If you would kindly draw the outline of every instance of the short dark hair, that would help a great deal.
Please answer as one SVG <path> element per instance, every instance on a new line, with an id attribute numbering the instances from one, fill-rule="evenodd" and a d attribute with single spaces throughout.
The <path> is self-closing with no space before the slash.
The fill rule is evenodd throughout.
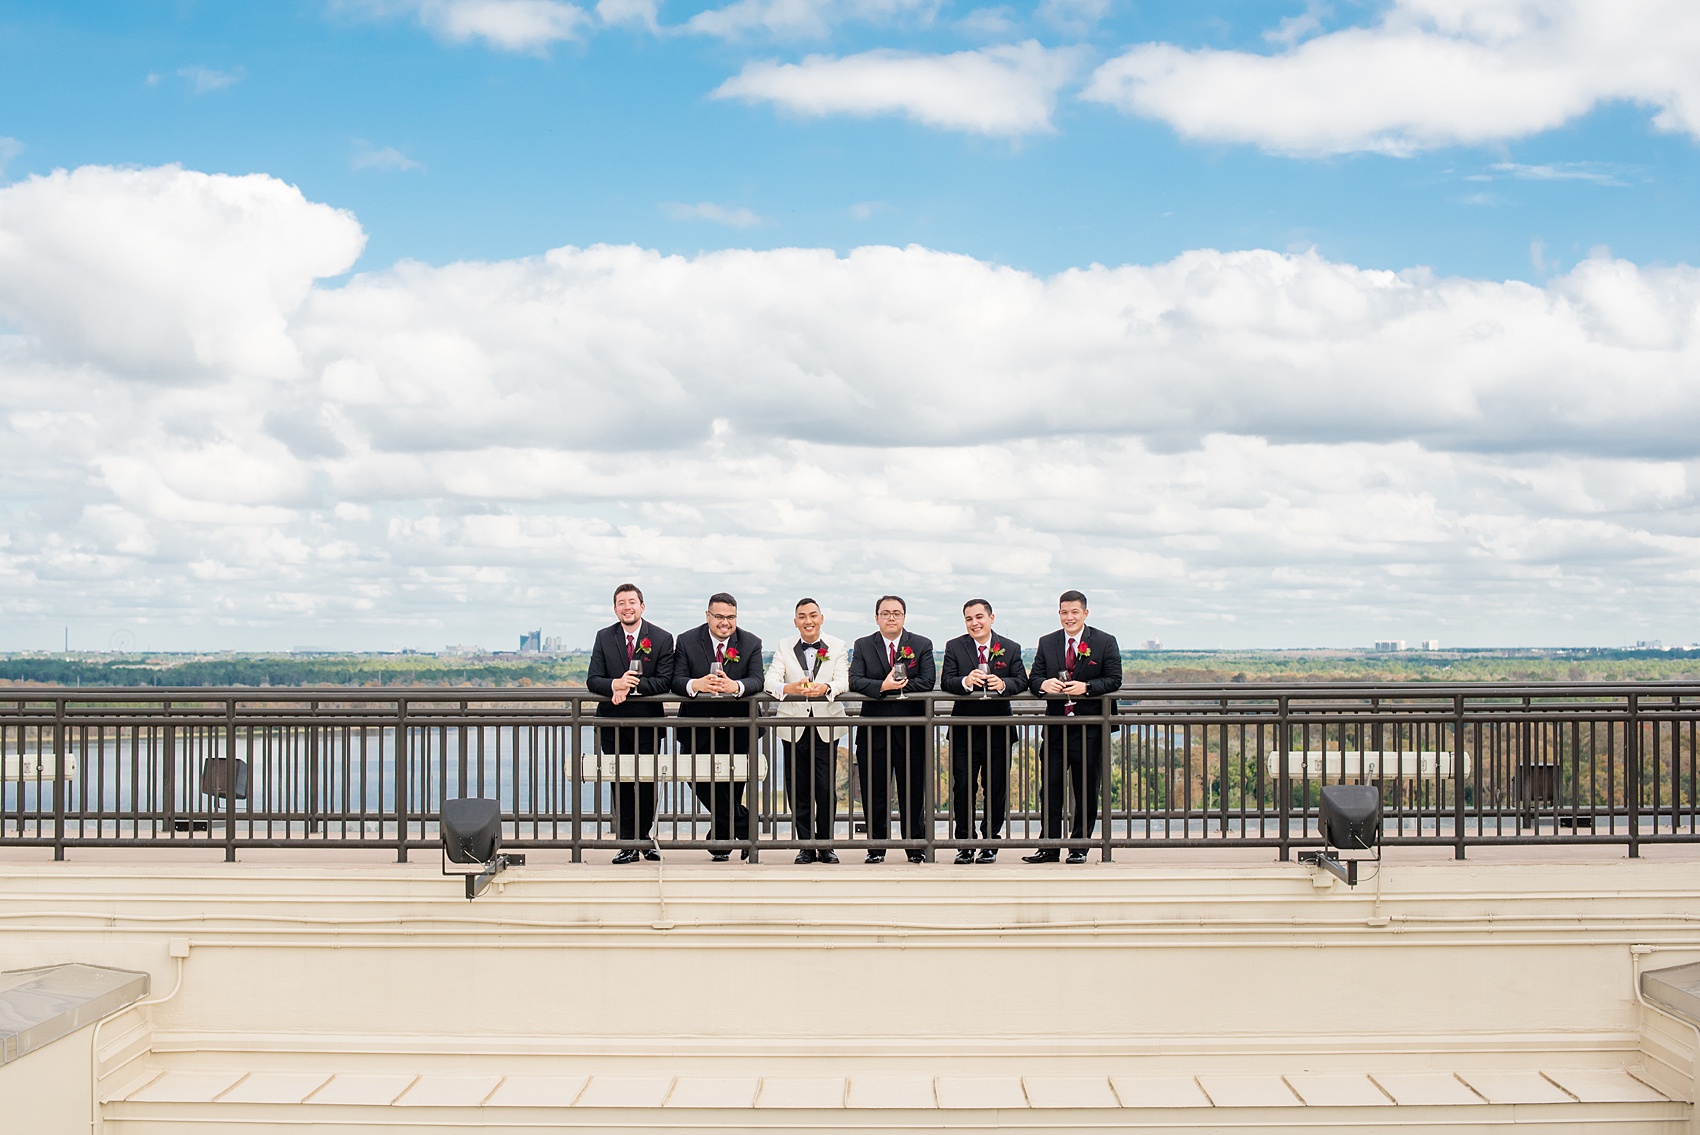
<path id="1" fill-rule="evenodd" d="M 794 611 L 799 610 L 806 605 L 811 605 L 820 606 L 816 599 L 809 597 L 805 597 L 798 600 L 794 607 Z"/>
<path id="2" fill-rule="evenodd" d="M 628 592 L 635 593 L 639 599 L 640 603 L 644 602 L 643 594 L 640 588 L 634 583 L 627 582 L 620 585 L 616 588 L 613 594 L 613 601 L 617 602 L 620 595 Z"/>
<path id="3" fill-rule="evenodd" d="M 963 606 L 964 614 L 970 608 L 976 605 L 980 605 L 985 607 L 989 615 L 994 613 L 992 606 L 988 600 L 981 598 L 975 598 L 967 601 Z"/>
<path id="4" fill-rule="evenodd" d="M 735 609 L 739 606 L 734 596 L 724 592 L 718 592 L 710 596 L 707 606 L 711 607 L 717 603 L 728 605 Z"/>
<path id="5" fill-rule="evenodd" d="M 888 594 L 880 597 L 876 602 L 875 612 L 877 616 L 881 607 L 885 602 L 889 600 L 898 602 L 906 615 L 906 603 L 902 597 Z"/>
<path id="6" fill-rule="evenodd" d="M 1089 606 L 1086 596 L 1080 591 L 1071 589 L 1062 593 L 1058 600 L 1059 606 L 1066 603 L 1075 602 L 1080 603 L 1084 608 Z"/>

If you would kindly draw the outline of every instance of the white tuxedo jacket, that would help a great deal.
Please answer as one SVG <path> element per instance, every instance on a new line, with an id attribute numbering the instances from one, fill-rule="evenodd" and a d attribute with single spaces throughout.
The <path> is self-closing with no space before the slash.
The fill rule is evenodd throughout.
<path id="1" fill-rule="evenodd" d="M 849 651 L 845 641 L 823 633 L 819 640 L 827 645 L 827 659 L 817 670 L 813 680 L 829 687 L 824 698 L 807 699 L 783 694 L 783 686 L 805 679 L 807 674 L 794 649 L 801 636 L 789 636 L 775 647 L 772 661 L 765 675 L 764 688 L 776 699 L 778 715 L 789 717 L 846 717 L 846 708 L 836 700 L 848 691 Z M 817 731 L 825 739 L 835 743 L 849 735 L 848 726 L 817 727 Z M 803 728 L 775 728 L 777 740 L 796 741 L 802 736 Z"/>

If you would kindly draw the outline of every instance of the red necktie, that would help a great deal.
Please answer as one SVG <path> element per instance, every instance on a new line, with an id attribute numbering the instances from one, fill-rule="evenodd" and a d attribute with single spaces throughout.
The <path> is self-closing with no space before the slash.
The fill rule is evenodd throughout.
<path id="1" fill-rule="evenodd" d="M 982 666 L 987 665 L 987 657 L 986 646 L 983 644 L 978 647 L 978 663 Z"/>
<path id="2" fill-rule="evenodd" d="M 626 637 L 626 651 L 628 664 L 633 660 L 635 652 L 634 636 L 629 634 Z"/>
<path id="3" fill-rule="evenodd" d="M 888 667 L 895 667 L 897 656 L 897 648 L 895 642 L 888 643 L 889 653 L 889 658 Z"/>
<path id="4" fill-rule="evenodd" d="M 725 659 L 724 648 L 724 644 L 717 643 L 716 648 L 716 658 L 717 662 L 724 666 Z"/>

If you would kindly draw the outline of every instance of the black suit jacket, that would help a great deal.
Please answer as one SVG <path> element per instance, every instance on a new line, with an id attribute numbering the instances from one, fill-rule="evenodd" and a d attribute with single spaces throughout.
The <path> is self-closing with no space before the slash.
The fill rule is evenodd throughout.
<path id="1" fill-rule="evenodd" d="M 726 677 L 743 683 L 744 697 L 715 696 L 707 694 L 689 695 L 689 681 L 708 675 L 715 659 L 714 644 L 707 625 L 703 624 L 679 635 L 676 644 L 672 674 L 672 692 L 681 698 L 679 713 L 680 718 L 733 717 L 747 715 L 750 699 L 764 689 L 764 670 L 761 639 L 740 627 L 727 642 L 728 656 L 724 666 Z M 750 730 L 722 728 L 678 729 L 681 752 L 750 752 Z"/>
<path id="2" fill-rule="evenodd" d="M 944 692 L 957 695 L 970 694 L 973 699 L 952 703 L 952 716 L 1011 716 L 1010 700 L 1027 689 L 1028 681 L 1022 658 L 1022 646 L 994 632 L 988 645 L 988 660 L 992 674 L 1002 679 L 1005 684 L 1004 692 L 982 694 L 977 690 L 970 691 L 963 683 L 962 677 L 978 667 L 978 647 L 970 635 L 964 634 L 946 643 L 940 686 Z"/>
<path id="3" fill-rule="evenodd" d="M 664 706 L 658 699 L 670 692 L 674 663 L 674 638 L 667 631 L 644 620 L 640 622 L 636 637 L 638 650 L 633 658 L 643 664 L 643 672 L 637 687 L 620 706 L 607 701 L 599 703 L 595 711 L 596 717 L 664 717 Z M 590 693 L 604 697 L 612 697 L 612 680 L 626 673 L 625 630 L 618 622 L 597 633 L 588 669 L 586 685 Z M 646 653 L 642 645 L 646 639 L 651 645 Z"/>
<path id="4" fill-rule="evenodd" d="M 1087 684 L 1087 698 L 1076 699 L 1075 716 L 1102 716 L 1108 708 L 1103 696 L 1119 690 L 1122 684 L 1122 666 L 1116 638 L 1089 625 L 1083 628 L 1079 643 L 1088 651 L 1078 652 L 1074 678 Z M 1065 716 L 1066 695 L 1045 695 L 1041 693 L 1042 683 L 1052 677 L 1062 679 L 1065 667 L 1067 635 L 1061 629 L 1041 637 L 1028 676 L 1029 690 L 1034 695 L 1045 697 L 1047 716 Z"/>
<path id="5" fill-rule="evenodd" d="M 881 686 L 891 669 L 884 637 L 877 632 L 856 641 L 852 652 L 849 683 L 852 691 L 873 700 L 863 702 L 861 716 L 913 716 L 925 714 L 923 705 L 913 700 L 905 701 L 900 694 L 930 692 L 936 684 L 936 669 L 931 640 L 904 630 L 897 642 L 899 651 L 908 648 L 914 655 L 908 662 L 908 682 L 902 691 L 882 691 Z"/>

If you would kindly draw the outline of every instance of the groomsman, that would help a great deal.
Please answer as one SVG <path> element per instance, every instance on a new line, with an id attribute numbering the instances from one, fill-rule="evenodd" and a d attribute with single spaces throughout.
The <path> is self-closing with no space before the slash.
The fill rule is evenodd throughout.
<path id="1" fill-rule="evenodd" d="M 751 697 L 763 691 L 762 644 L 758 637 L 737 627 L 737 601 L 727 593 L 715 593 L 708 602 L 704 624 L 678 636 L 673 668 L 672 692 L 684 699 L 679 710 L 679 718 L 748 717 Z M 729 775 L 725 780 L 693 780 L 693 791 L 711 814 L 711 840 L 748 840 L 750 815 L 743 802 L 746 781 Z M 676 729 L 678 752 L 712 760 L 712 754 L 751 754 L 752 728 L 721 726 Z M 711 859 L 719 863 L 730 858 L 727 850 L 712 850 Z M 695 772 L 700 776 L 708 764 L 698 763 Z M 740 855 L 748 859 L 748 847 Z"/>
<path id="2" fill-rule="evenodd" d="M 941 688 L 947 693 L 974 699 L 952 703 L 951 718 L 1011 718 L 1010 700 L 1028 687 L 1019 644 L 993 632 L 994 617 L 990 601 L 971 598 L 962 609 L 967 633 L 947 642 L 942 667 Z M 994 862 L 1008 810 L 1008 788 L 1012 725 L 987 723 L 973 726 L 953 724 L 950 730 L 952 814 L 955 840 L 974 839 L 974 809 L 977 785 L 984 794 L 985 810 L 981 821 L 979 863 Z M 956 853 L 956 864 L 976 862 L 975 850 L 965 846 Z"/>
<path id="3" fill-rule="evenodd" d="M 1042 836 L 1059 840 L 1062 836 L 1064 766 L 1072 814 L 1070 837 L 1079 842 L 1068 850 L 1067 863 L 1084 863 L 1088 853 L 1084 842 L 1092 837 L 1098 818 L 1105 714 L 1110 707 L 1105 697 L 1122 687 L 1122 667 L 1116 638 L 1086 624 L 1088 613 L 1086 597 L 1078 590 L 1068 590 L 1059 597 L 1060 630 L 1041 637 L 1029 675 L 1029 691 L 1045 696 L 1047 717 L 1067 720 L 1046 727 L 1042 764 Z M 1023 858 L 1026 863 L 1057 863 L 1059 850 L 1047 847 Z M 1097 718 L 1098 724 L 1072 723 L 1077 718 Z"/>
<path id="4" fill-rule="evenodd" d="M 901 719 L 925 715 L 923 704 L 903 698 L 905 694 L 929 692 L 935 685 L 936 671 L 930 639 L 904 631 L 907 604 L 898 596 L 886 595 L 876 603 L 877 632 L 856 641 L 851 661 L 850 688 L 869 699 L 862 704 L 863 719 Z M 898 804 L 903 839 L 918 840 L 925 837 L 925 777 L 929 774 L 926 726 L 864 725 L 856 730 L 857 767 L 870 841 L 889 840 L 889 794 L 892 775 L 896 775 Z M 884 848 L 873 848 L 866 854 L 866 863 L 884 862 Z M 923 850 L 907 850 L 908 861 L 918 864 L 926 859 Z M 902 662 L 904 677 L 895 677 L 892 671 Z"/>
<path id="5" fill-rule="evenodd" d="M 599 718 L 652 719 L 665 716 L 661 698 L 669 692 L 673 663 L 673 638 L 667 631 L 643 619 L 644 595 L 634 583 L 623 583 L 614 591 L 613 604 L 617 622 L 597 633 L 585 683 L 590 693 L 609 699 L 598 703 L 594 715 Z M 622 843 L 649 842 L 640 852 L 644 859 L 660 860 L 660 853 L 652 846 L 652 830 L 656 808 L 655 780 L 642 778 L 641 763 L 634 759 L 632 779 L 618 778 L 615 787 L 616 835 Z M 650 726 L 599 727 L 598 734 L 600 752 L 616 756 L 658 753 L 660 729 Z M 614 857 L 614 864 L 634 863 L 641 856 L 638 846 L 627 846 Z"/>
<path id="6" fill-rule="evenodd" d="M 843 640 L 822 633 L 824 618 L 819 604 L 811 597 L 798 600 L 793 620 L 799 634 L 779 644 L 765 678 L 766 689 L 778 700 L 777 712 L 780 717 L 801 718 L 812 724 L 799 727 L 779 727 L 774 732 L 783 744 L 786 782 L 792 805 L 794 839 L 828 841 L 834 837 L 837 745 L 850 734 L 848 727 L 822 725 L 822 718 L 844 720 L 847 710 L 838 700 L 849 688 L 848 652 Z M 838 864 L 839 860 L 831 846 L 820 849 L 799 849 L 795 862 Z"/>

